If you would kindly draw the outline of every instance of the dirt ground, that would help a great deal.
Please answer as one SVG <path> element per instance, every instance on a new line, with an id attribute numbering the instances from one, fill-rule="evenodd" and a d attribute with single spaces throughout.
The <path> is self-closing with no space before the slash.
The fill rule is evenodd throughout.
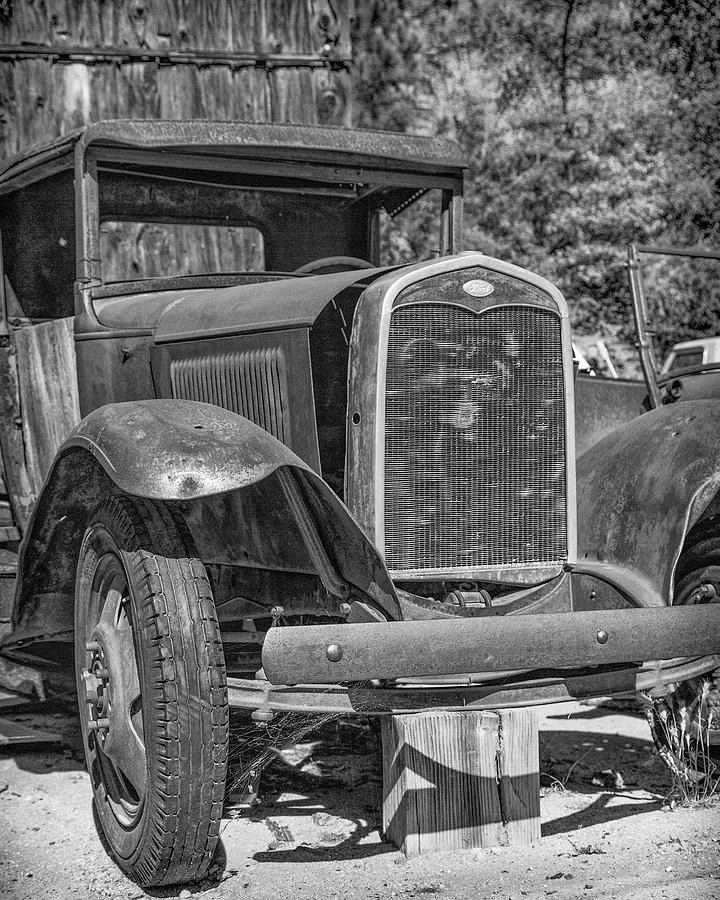
<path id="1" fill-rule="evenodd" d="M 82 898 L 201 897 L 209 900 L 335 898 L 515 898 L 631 898 L 641 900 L 720 898 L 720 805 L 673 809 L 663 800 L 671 786 L 669 775 L 652 750 L 648 729 L 642 717 L 627 711 L 568 704 L 541 707 L 542 839 L 534 845 L 431 854 L 409 859 L 380 839 L 381 772 L 378 739 L 366 721 L 334 721 L 278 753 L 262 780 L 256 804 L 243 810 L 233 794 L 227 806 L 213 880 L 197 885 L 144 892 L 124 877 L 104 852 L 93 825 L 88 777 L 80 763 L 73 712 L 63 707 L 44 707 L 42 713 L 20 710 L 4 711 L 5 718 L 61 733 L 64 742 L 58 747 L 0 749 L 0 895 L 19 900 L 27 898 Z"/>

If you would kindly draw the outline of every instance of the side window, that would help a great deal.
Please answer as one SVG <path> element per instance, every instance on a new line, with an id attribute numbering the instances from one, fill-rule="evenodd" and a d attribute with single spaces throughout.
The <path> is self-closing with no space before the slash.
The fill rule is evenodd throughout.
<path id="1" fill-rule="evenodd" d="M 25 317 L 34 320 L 56 319 L 72 316 L 74 312 L 75 246 L 74 193 L 71 172 L 65 172 L 29 185 L 2 198 L 0 205 L 0 226 L 3 238 L 3 256 L 5 273 Z"/>

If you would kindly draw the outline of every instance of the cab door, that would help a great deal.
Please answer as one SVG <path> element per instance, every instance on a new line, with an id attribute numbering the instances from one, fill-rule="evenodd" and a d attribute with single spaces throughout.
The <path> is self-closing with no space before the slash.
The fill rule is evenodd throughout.
<path id="1" fill-rule="evenodd" d="M 73 206 L 52 202 L 53 186 L 42 183 L 26 187 L 3 197 L 0 225 L 0 453 L 5 486 L 18 538 L 25 529 L 57 449 L 80 419 L 73 329 L 74 227 Z M 56 200 L 65 199 L 66 190 Z"/>

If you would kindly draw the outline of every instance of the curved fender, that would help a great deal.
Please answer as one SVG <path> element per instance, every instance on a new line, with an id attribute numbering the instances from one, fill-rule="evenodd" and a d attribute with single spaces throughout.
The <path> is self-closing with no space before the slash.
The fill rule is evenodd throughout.
<path id="1" fill-rule="evenodd" d="M 71 631 L 75 571 L 79 544 L 89 516 L 99 501 L 113 491 L 172 503 L 183 516 L 204 562 L 317 574 L 331 593 L 342 596 L 353 586 L 374 599 L 394 619 L 402 617 L 395 590 L 382 558 L 330 487 L 288 448 L 259 426 L 223 408 L 192 401 L 154 400 L 102 406 L 84 419 L 61 446 L 34 510 L 21 549 L 13 619 L 14 631 L 2 643 L 14 643 Z"/>
<path id="2" fill-rule="evenodd" d="M 71 434 L 60 449 L 59 454 L 70 447 L 82 447 L 91 453 L 116 485 L 126 493 L 153 499 L 188 500 L 237 489 L 261 481 L 282 465 L 290 465 L 309 471 L 309 467 L 284 445 L 256 424 L 223 408 L 195 401 L 177 400 L 144 400 L 103 406 L 90 413 Z"/>
<path id="3" fill-rule="evenodd" d="M 618 428 L 586 451 L 577 462 L 578 560 L 620 566 L 638 574 L 648 588 L 648 596 L 635 598 L 636 604 L 651 606 L 669 603 L 672 596 L 674 571 L 687 534 L 692 527 L 711 513 L 717 503 L 720 489 L 720 403 L 715 400 L 699 400 L 673 404 L 650 412 Z"/>

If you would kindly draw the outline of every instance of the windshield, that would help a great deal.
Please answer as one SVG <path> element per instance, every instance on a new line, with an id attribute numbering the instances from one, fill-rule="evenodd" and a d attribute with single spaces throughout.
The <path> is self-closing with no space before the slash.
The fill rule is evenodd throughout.
<path id="1" fill-rule="evenodd" d="M 99 173 L 101 266 L 103 283 L 173 276 L 255 272 L 293 272 L 317 260 L 345 258 L 374 265 L 394 264 L 431 257 L 440 251 L 441 190 L 389 184 L 385 175 L 382 185 L 348 182 L 329 184 L 300 179 L 240 176 L 234 173 L 180 172 L 170 175 L 163 172 L 101 167 Z"/>

